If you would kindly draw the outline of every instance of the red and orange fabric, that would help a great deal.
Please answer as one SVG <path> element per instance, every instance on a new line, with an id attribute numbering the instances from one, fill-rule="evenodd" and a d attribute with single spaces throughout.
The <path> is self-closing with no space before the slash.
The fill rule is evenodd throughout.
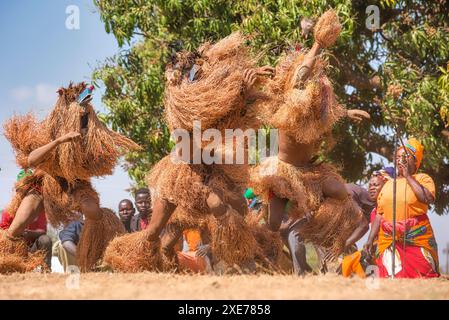
<path id="1" fill-rule="evenodd" d="M 396 253 L 400 258 L 400 271 L 396 273 L 395 277 L 405 277 L 409 278 L 424 277 L 438 277 L 438 256 L 436 243 L 432 227 L 427 215 L 428 205 L 419 201 L 404 177 L 397 177 L 396 217 Z M 392 246 L 393 241 L 392 234 L 393 226 L 392 222 L 393 218 L 393 181 L 391 180 L 384 185 L 379 195 L 377 213 L 383 216 L 379 234 L 377 251 L 379 271 L 380 277 L 388 277 L 390 272 L 383 260 L 386 250 Z M 416 174 L 412 176 L 435 197 L 435 186 L 431 177 L 425 174 Z"/>
<path id="2" fill-rule="evenodd" d="M 355 274 L 361 278 L 366 278 L 365 270 L 364 270 L 362 265 L 360 262 L 362 254 L 361 250 L 356 252 L 350 255 L 348 255 L 343 258 L 342 265 L 342 275 L 345 277 L 350 277 Z"/>
<path id="3" fill-rule="evenodd" d="M 196 255 L 196 250 L 197 252 L 199 246 L 202 244 L 201 233 L 199 229 L 186 229 L 183 233 L 183 237 L 188 247 L 187 251 L 178 251 L 177 255 L 180 268 L 183 271 L 188 271 L 192 272 L 197 273 L 205 272 L 207 268 L 207 264 L 206 257 L 200 257 Z"/>
<path id="4" fill-rule="evenodd" d="M 349 255 L 347 255 L 343 258 L 341 266 L 342 275 L 348 278 L 354 275 L 356 275 L 362 278 L 366 278 L 365 270 L 361 262 L 362 256 L 362 251 L 359 250 Z M 374 208 L 370 215 L 370 224 L 372 225 L 375 219 L 377 212 L 377 208 Z M 377 238 L 374 243 L 375 247 L 377 244 Z"/>

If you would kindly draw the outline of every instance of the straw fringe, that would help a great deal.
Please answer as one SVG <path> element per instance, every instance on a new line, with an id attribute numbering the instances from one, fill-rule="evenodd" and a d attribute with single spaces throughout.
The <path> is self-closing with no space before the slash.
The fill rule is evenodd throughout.
<path id="1" fill-rule="evenodd" d="M 343 253 L 346 241 L 359 224 L 362 217 L 360 213 L 354 207 L 352 200 L 349 197 L 344 200 L 340 200 L 329 198 L 325 199 L 309 222 L 300 227 L 300 232 L 304 239 L 324 248 L 332 252 L 332 256 L 335 257 Z"/>
<path id="2" fill-rule="evenodd" d="M 244 177 L 248 176 L 247 166 L 243 166 L 221 165 L 194 165 L 179 163 L 173 163 L 170 156 L 166 156 L 155 165 L 146 178 L 147 185 L 151 189 L 153 201 L 157 198 L 164 199 L 180 207 L 189 214 L 197 218 L 209 214 L 209 209 L 206 203 L 206 199 L 211 192 L 214 192 L 221 196 L 225 203 L 242 198 L 244 187 Z"/>
<path id="3" fill-rule="evenodd" d="M 339 200 L 324 198 L 322 188 L 322 183 L 329 178 L 344 182 L 332 165 L 324 163 L 307 169 L 296 167 L 272 157 L 268 159 L 253 170 L 251 185 L 255 193 L 259 195 L 265 203 L 269 202 L 268 196 L 271 190 L 277 197 L 291 200 L 289 215 L 294 219 L 303 217 L 305 213 L 314 212 L 313 218 L 301 228 L 301 234 L 305 239 L 315 244 L 331 250 L 336 254 L 340 253 L 344 246 L 344 242 L 358 225 L 360 216 L 349 197 L 345 200 Z"/>
<path id="4" fill-rule="evenodd" d="M 106 208 L 102 208 L 102 215 L 101 219 L 97 220 L 86 219 L 84 225 L 77 248 L 77 259 L 81 272 L 92 271 L 97 264 L 102 258 L 107 246 L 112 239 L 117 236 L 126 233 L 123 225 L 119 219 L 112 210 Z"/>
<path id="5" fill-rule="evenodd" d="M 48 271 L 48 267 L 45 262 L 45 253 L 38 251 L 34 253 L 30 253 L 27 244 L 23 239 L 13 240 L 9 239 L 6 234 L 6 231 L 0 229 L 0 274 L 8 274 L 17 272 L 21 273 L 30 272 L 41 266 L 43 271 Z"/>
<path id="6" fill-rule="evenodd" d="M 251 170 L 251 180 L 250 184 L 256 194 L 260 196 L 265 203 L 269 202 L 268 195 L 271 190 L 277 197 L 291 200 L 291 208 L 289 213 L 292 218 L 300 218 L 310 210 L 316 210 L 323 200 L 322 183 L 326 178 L 333 178 L 339 181 L 344 182 L 332 165 L 325 163 L 307 168 L 299 168 L 280 160 L 276 157 L 270 157 Z"/>
<path id="7" fill-rule="evenodd" d="M 316 24 L 314 28 L 314 36 L 315 40 L 319 43 L 322 48 L 326 48 L 332 46 L 335 42 L 339 36 L 341 31 L 342 27 L 339 21 L 339 19 L 335 11 L 331 9 L 325 12 L 319 19 Z"/>
<path id="8" fill-rule="evenodd" d="M 165 96 L 166 119 L 171 131 L 182 128 L 192 133 L 194 120 L 201 121 L 202 130 L 213 128 L 220 130 L 227 128 L 233 128 L 240 127 L 241 115 L 245 108 L 245 99 L 243 78 L 244 70 L 255 67 L 255 59 L 251 59 L 247 48 L 244 44 L 245 37 L 239 33 L 234 33 L 214 44 L 206 43 L 197 51 L 201 56 L 195 59 L 190 57 L 188 53 L 184 52 L 178 55 L 178 62 L 176 66 L 169 65 L 166 72 L 167 82 Z M 187 71 L 195 64 L 201 65 L 201 73 L 196 81 L 191 82 L 184 76 L 180 70 Z"/>
<path id="9" fill-rule="evenodd" d="M 320 142 L 325 138 L 331 134 L 333 126 L 345 115 L 345 109 L 337 103 L 335 95 L 331 83 L 325 74 L 325 63 L 318 57 L 311 71 L 311 76 L 302 86 L 298 87 L 295 81 L 295 76 L 297 68 L 301 65 L 305 54 L 294 52 L 285 56 L 279 63 L 276 69 L 276 76 L 266 85 L 267 95 L 271 98 L 261 100 L 257 102 L 257 108 L 262 122 L 285 132 L 299 143 L 303 143 L 307 144 Z"/>
<path id="10" fill-rule="evenodd" d="M 282 239 L 279 232 L 274 232 L 268 229 L 266 225 L 262 223 L 263 218 L 261 214 L 249 214 L 245 217 L 245 221 L 251 230 L 253 236 L 257 243 L 257 248 L 255 256 L 255 261 L 265 270 L 280 271 L 280 268 L 279 264 L 281 257 L 283 246 Z"/>
<path id="11" fill-rule="evenodd" d="M 34 150 L 44 145 L 49 142 L 46 136 L 42 134 L 41 130 L 42 130 L 41 124 L 37 121 L 31 112 L 23 116 L 15 115 L 3 124 L 5 136 L 11 144 L 15 153 L 18 166 L 24 168 L 28 168 L 28 155 Z"/>
<path id="12" fill-rule="evenodd" d="M 106 249 L 104 256 L 104 263 L 115 271 L 132 273 L 146 271 L 159 271 L 163 270 L 163 260 L 160 248 L 160 240 L 149 242 L 146 229 L 141 231 L 123 235 L 111 241 Z"/>
<path id="13" fill-rule="evenodd" d="M 211 228 L 212 240 L 211 246 L 213 255 L 218 261 L 222 261 L 229 265 L 236 265 L 241 266 L 250 261 L 254 260 L 257 249 L 257 243 L 249 226 L 245 222 L 243 217 L 230 207 L 229 206 L 227 213 L 221 218 L 210 225 Z"/>

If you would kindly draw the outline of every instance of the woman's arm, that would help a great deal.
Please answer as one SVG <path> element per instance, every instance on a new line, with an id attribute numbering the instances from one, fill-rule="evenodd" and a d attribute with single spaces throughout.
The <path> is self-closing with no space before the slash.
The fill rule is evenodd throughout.
<path id="1" fill-rule="evenodd" d="M 407 182 L 410 186 L 418 200 L 422 203 L 428 204 L 429 205 L 433 203 L 434 203 L 435 199 L 431 192 L 426 188 L 419 183 L 410 173 L 408 169 L 408 165 L 404 165 L 400 164 L 399 166 L 402 173 L 405 178 L 406 178 Z"/>
<path id="2" fill-rule="evenodd" d="M 367 219 L 363 216 L 358 226 L 347 240 L 346 239 L 345 247 L 348 248 L 361 239 L 366 232 L 368 232 L 369 228 L 369 223 Z"/>
<path id="3" fill-rule="evenodd" d="M 373 251 L 372 250 L 372 246 L 375 239 L 378 235 L 380 228 L 381 221 L 382 217 L 382 215 L 378 214 L 377 213 L 375 219 L 372 224 L 370 233 L 367 241 L 365 245 L 364 244 L 364 249 L 369 252 Z"/>
<path id="4" fill-rule="evenodd" d="M 45 145 L 34 150 L 29 154 L 28 159 L 28 167 L 35 167 L 41 163 L 47 158 L 51 151 L 55 149 L 59 145 L 71 141 L 76 138 L 80 136 L 80 133 L 76 132 L 70 132 L 56 139 Z"/>
<path id="5" fill-rule="evenodd" d="M 416 180 L 413 176 L 409 175 L 407 176 L 406 177 L 407 181 L 419 201 L 428 205 L 433 203 L 435 199 L 428 189 L 427 189 L 419 183 Z"/>

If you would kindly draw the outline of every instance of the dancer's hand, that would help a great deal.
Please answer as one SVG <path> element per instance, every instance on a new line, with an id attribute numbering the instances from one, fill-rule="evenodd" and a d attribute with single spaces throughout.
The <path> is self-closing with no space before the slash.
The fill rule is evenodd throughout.
<path id="1" fill-rule="evenodd" d="M 196 256 L 200 257 L 204 257 L 209 253 L 211 248 L 209 244 L 205 245 L 203 245 L 199 246 L 196 252 Z"/>
<path id="2" fill-rule="evenodd" d="M 264 67 L 257 68 L 256 71 L 257 75 L 262 76 L 266 76 L 271 77 L 275 75 L 275 68 L 274 68 L 270 66 L 262 66 Z"/>
<path id="3" fill-rule="evenodd" d="M 347 111 L 347 116 L 352 120 L 358 123 L 365 119 L 369 120 L 370 118 L 370 114 L 365 111 L 357 109 L 352 109 Z"/>
<path id="4" fill-rule="evenodd" d="M 373 246 L 374 245 L 370 242 L 368 242 L 363 246 L 363 250 L 370 254 L 372 254 Z"/>
<path id="5" fill-rule="evenodd" d="M 255 69 L 246 69 L 244 72 L 244 80 L 243 78 L 245 88 L 248 89 L 252 87 L 257 79 L 257 70 Z"/>
<path id="6" fill-rule="evenodd" d="M 82 135 L 78 132 L 70 132 L 66 134 L 65 134 L 57 139 L 58 142 L 60 143 L 64 143 L 69 142 L 81 136 Z"/>

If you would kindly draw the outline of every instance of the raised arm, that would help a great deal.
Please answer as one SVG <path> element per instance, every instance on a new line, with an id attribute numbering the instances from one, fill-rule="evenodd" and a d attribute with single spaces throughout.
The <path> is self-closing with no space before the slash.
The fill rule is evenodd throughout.
<path id="1" fill-rule="evenodd" d="M 400 164 L 397 165 L 399 165 L 399 169 L 402 173 L 405 178 L 406 178 L 407 182 L 413 191 L 418 200 L 422 203 L 429 205 L 433 203 L 434 203 L 435 199 L 432 193 L 426 188 L 417 181 L 409 171 L 408 169 L 408 165 Z"/>
<path id="2" fill-rule="evenodd" d="M 28 166 L 32 168 L 40 164 L 47 159 L 51 151 L 55 149 L 59 145 L 71 141 L 76 138 L 80 136 L 80 133 L 76 132 L 70 132 L 56 139 L 45 145 L 34 150 L 29 154 L 28 159 Z"/>
<path id="3" fill-rule="evenodd" d="M 338 18 L 336 12 L 332 10 L 327 10 L 318 20 L 314 28 L 314 37 L 315 41 L 310 51 L 306 55 L 302 63 L 297 70 L 294 78 L 296 86 L 300 85 L 303 82 L 309 77 L 311 69 L 312 69 L 316 59 L 316 57 L 319 53 L 321 49 L 329 47 L 333 45 L 337 39 L 341 31 L 341 25 Z"/>
<path id="4" fill-rule="evenodd" d="M 320 45 L 316 42 L 315 42 L 312 47 L 310 51 L 306 54 L 302 63 L 297 69 L 295 73 L 294 80 L 295 78 L 295 86 L 299 86 L 304 82 L 307 80 L 314 65 L 316 58 L 316 57 L 319 53 L 320 49 Z"/>

